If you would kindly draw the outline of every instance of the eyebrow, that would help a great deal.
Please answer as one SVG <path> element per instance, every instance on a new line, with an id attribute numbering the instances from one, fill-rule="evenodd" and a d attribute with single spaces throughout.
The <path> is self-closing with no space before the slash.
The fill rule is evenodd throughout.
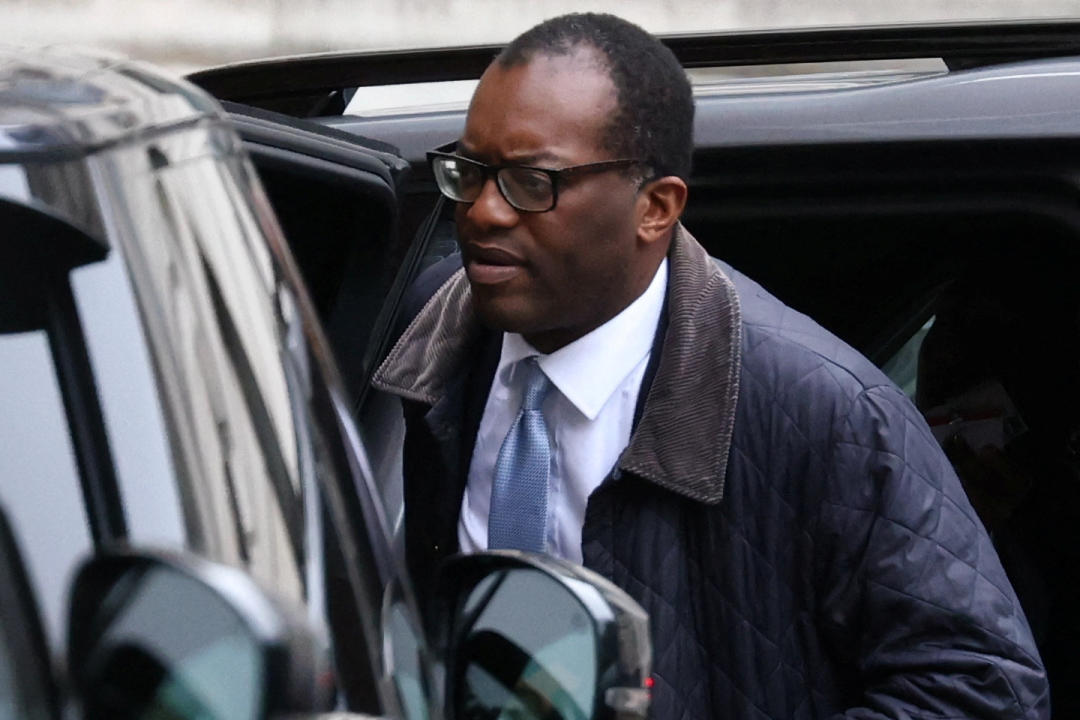
<path id="1" fill-rule="evenodd" d="M 500 162 L 491 164 L 537 165 L 547 162 L 562 166 L 568 164 L 565 160 L 547 151 L 542 151 L 534 153 L 528 153 L 509 158 L 501 158 Z M 456 144 L 456 152 L 463 157 L 481 162 L 487 161 L 466 145 L 463 139 L 459 139 Z"/>
<path id="2" fill-rule="evenodd" d="M 542 152 L 522 155 L 514 158 L 507 159 L 516 164 L 533 165 L 543 165 L 547 164 L 566 165 L 566 161 L 546 151 Z"/>

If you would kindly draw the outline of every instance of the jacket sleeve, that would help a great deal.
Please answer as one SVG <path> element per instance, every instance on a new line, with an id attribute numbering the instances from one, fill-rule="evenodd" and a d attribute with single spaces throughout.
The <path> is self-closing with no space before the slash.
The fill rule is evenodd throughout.
<path id="1" fill-rule="evenodd" d="M 1027 622 L 988 535 L 973 510 L 953 470 L 917 411 L 896 387 L 882 386 L 869 388 L 855 398 L 846 416 L 836 421 L 824 498 L 818 515 L 816 565 L 822 627 L 829 645 L 855 669 L 855 687 L 859 688 L 843 718 L 1049 718 L 1049 692 L 1045 674 Z"/>

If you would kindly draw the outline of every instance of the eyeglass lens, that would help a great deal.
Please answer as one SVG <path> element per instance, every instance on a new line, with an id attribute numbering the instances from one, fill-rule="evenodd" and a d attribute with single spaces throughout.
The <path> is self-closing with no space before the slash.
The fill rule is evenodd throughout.
<path id="1" fill-rule="evenodd" d="M 542 211 L 552 207 L 553 191 L 551 178 L 542 171 L 521 167 L 503 167 L 496 174 L 497 185 L 506 201 L 517 209 L 528 211 Z M 436 179 L 442 191 L 454 200 L 462 202 L 474 202 L 482 191 L 487 174 L 484 166 L 452 158 L 439 157 L 434 164 Z"/>

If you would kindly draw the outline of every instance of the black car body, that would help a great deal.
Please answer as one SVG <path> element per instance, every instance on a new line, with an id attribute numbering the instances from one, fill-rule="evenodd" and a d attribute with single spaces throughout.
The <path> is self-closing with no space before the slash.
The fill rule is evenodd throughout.
<path id="1" fill-rule="evenodd" d="M 54 50 L 0 56 L 0 349 L 4 415 L 0 497 L 0 713 L 6 717 L 257 717 L 338 709 L 396 718 L 440 718 L 444 702 L 491 707 L 548 700 L 587 715 L 645 711 L 648 664 L 646 617 L 621 592 L 583 570 L 540 558 L 491 554 L 462 562 L 447 576 L 443 617 L 426 638 L 393 547 L 385 508 L 319 317 L 326 309 L 326 287 L 310 299 L 234 122 L 202 91 L 136 63 Z M 405 165 L 393 154 L 291 127 L 249 121 L 250 145 L 279 194 L 293 184 L 308 187 L 302 209 L 279 196 L 282 211 L 325 234 L 340 270 L 393 276 L 382 256 L 392 234 L 396 177 Z M 564 607 L 564 631 L 542 638 L 516 636 L 496 609 L 524 587 Z M 572 688 L 548 642 L 562 638 L 600 666 L 593 683 Z M 340 281 L 334 291 L 356 291 L 376 307 L 349 320 L 360 344 L 372 332 L 386 291 Z M 353 199 L 352 215 L 320 215 L 315 195 L 332 204 L 337 192 Z M 529 687 L 525 672 L 562 694 L 546 698 L 543 689 L 518 698 L 514 684 Z M 367 235 L 367 247 L 329 231 L 351 221 Z M 490 661 L 509 652 L 519 659 L 516 674 Z"/>

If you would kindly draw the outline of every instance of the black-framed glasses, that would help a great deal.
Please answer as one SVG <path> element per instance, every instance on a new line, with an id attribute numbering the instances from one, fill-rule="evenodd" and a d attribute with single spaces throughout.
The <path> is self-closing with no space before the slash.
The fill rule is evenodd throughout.
<path id="1" fill-rule="evenodd" d="M 450 153 L 430 151 L 427 156 L 440 191 L 448 198 L 457 202 L 472 203 L 478 199 L 489 176 L 494 174 L 499 191 L 508 204 L 519 211 L 532 212 L 545 212 L 553 209 L 557 201 L 559 185 L 563 178 L 574 174 L 597 172 L 644 163 L 637 159 L 615 159 L 554 169 L 515 164 L 491 165 Z"/>

